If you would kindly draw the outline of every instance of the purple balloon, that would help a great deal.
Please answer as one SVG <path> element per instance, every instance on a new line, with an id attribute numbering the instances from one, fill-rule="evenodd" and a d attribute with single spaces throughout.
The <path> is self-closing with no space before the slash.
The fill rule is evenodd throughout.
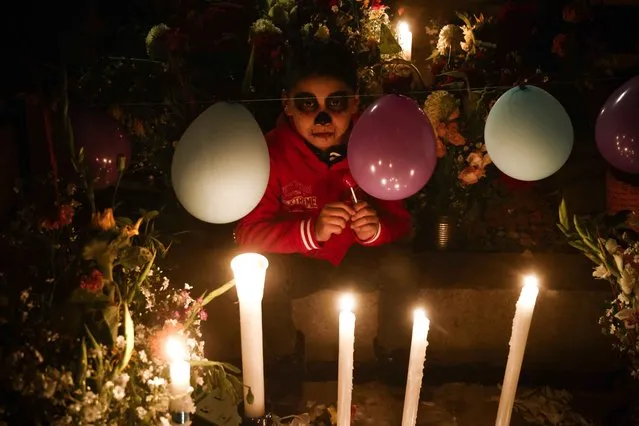
<path id="1" fill-rule="evenodd" d="M 414 100 L 404 96 L 388 95 L 379 99 L 365 110 L 353 128 L 348 146 L 348 159 L 351 172 L 356 182 L 366 193 L 383 200 L 398 200 L 407 198 L 418 192 L 428 181 L 432 175 L 436 164 L 436 146 L 434 130 L 429 120 Z"/>
<path id="2" fill-rule="evenodd" d="M 601 110 L 596 123 L 595 135 L 597 146 L 601 154 L 610 165 L 621 171 L 632 174 L 639 174 L 639 75 L 623 84 L 608 98 Z"/>
<path id="3" fill-rule="evenodd" d="M 122 156 L 127 167 L 131 159 L 131 144 L 128 136 L 116 120 L 101 110 L 90 108 L 71 107 L 70 112 L 71 125 L 73 130 L 76 149 L 84 147 L 84 159 L 95 189 L 103 189 L 114 185 L 118 178 L 118 164 Z"/>

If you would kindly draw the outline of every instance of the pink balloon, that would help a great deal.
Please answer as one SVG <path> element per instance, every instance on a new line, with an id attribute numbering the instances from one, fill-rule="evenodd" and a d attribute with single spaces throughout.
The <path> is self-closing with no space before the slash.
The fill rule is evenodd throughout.
<path id="1" fill-rule="evenodd" d="M 84 156 L 95 190 L 104 189 L 116 184 L 118 177 L 118 163 L 123 156 L 127 167 L 131 159 L 131 143 L 129 137 L 116 120 L 104 112 L 94 108 L 87 108 L 71 107 L 70 112 L 71 124 L 73 129 L 76 147 L 84 147 Z"/>
<path id="2" fill-rule="evenodd" d="M 436 146 L 434 130 L 429 120 L 414 100 L 404 96 L 388 95 L 379 99 L 364 111 L 352 130 L 347 153 L 350 169 L 354 179 L 365 192 L 379 199 L 388 200 L 398 200 L 407 198 L 418 192 L 428 181 L 432 175 L 436 164 Z"/>

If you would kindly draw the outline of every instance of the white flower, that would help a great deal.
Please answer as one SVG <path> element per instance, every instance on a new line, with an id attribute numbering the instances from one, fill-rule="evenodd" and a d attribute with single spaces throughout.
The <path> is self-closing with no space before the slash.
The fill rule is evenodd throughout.
<path id="1" fill-rule="evenodd" d="M 171 422 L 166 417 L 162 417 L 160 418 L 161 424 L 161 426 L 171 426 Z"/>
<path id="2" fill-rule="evenodd" d="M 161 291 L 165 291 L 169 286 L 170 285 L 170 281 L 167 277 L 163 277 L 163 281 L 161 287 Z"/>
<path id="3" fill-rule="evenodd" d="M 122 373 L 117 379 L 117 381 L 120 385 L 125 387 L 128 384 L 130 377 L 127 373 Z"/>
<path id="4" fill-rule="evenodd" d="M 155 377 L 149 380 L 148 380 L 147 384 L 150 386 L 154 386 L 158 387 L 162 386 L 166 384 L 166 380 L 163 378 L 159 377 Z"/>
<path id="5" fill-rule="evenodd" d="M 276 26 L 268 19 L 261 18 L 254 22 L 251 28 L 251 34 L 271 33 L 280 34 L 281 30 Z"/>
<path id="6" fill-rule="evenodd" d="M 122 386 L 118 385 L 113 388 L 113 397 L 118 401 L 122 400 L 125 396 L 125 390 Z"/>
<path id="7" fill-rule="evenodd" d="M 474 43 L 475 45 L 473 30 L 472 28 L 465 25 L 461 27 L 462 31 L 463 31 L 464 41 L 460 42 L 460 48 L 466 52 L 470 52 L 474 47 Z"/>
<path id="8" fill-rule="evenodd" d="M 627 295 L 631 294 L 634 289 L 636 281 L 636 274 L 634 270 L 631 265 L 626 265 L 626 267 L 621 271 L 621 275 L 619 279 L 618 278 L 618 283 L 623 293 Z"/>
<path id="9" fill-rule="evenodd" d="M 126 342 L 126 340 L 124 336 L 120 335 L 116 337 L 116 347 L 120 349 L 124 349 Z"/>
<path id="10" fill-rule="evenodd" d="M 614 254 L 613 257 L 615 264 L 617 268 L 620 272 L 624 270 L 624 264 L 622 256 L 618 254 Z"/>
<path id="11" fill-rule="evenodd" d="M 621 293 L 617 296 L 617 300 L 618 300 L 623 303 L 626 304 L 630 303 L 630 300 L 626 294 L 622 293 Z"/>
<path id="12" fill-rule="evenodd" d="M 146 369 L 142 371 L 140 375 L 142 379 L 142 380 L 146 382 L 150 380 L 153 375 L 152 371 L 150 369 Z"/>
<path id="13" fill-rule="evenodd" d="M 188 291 L 191 291 L 189 290 L 193 289 L 193 287 L 187 283 L 184 284 L 184 289 Z"/>
<path id="14" fill-rule="evenodd" d="M 143 420 L 146 416 L 148 412 L 147 411 L 145 408 L 141 407 L 137 407 L 136 409 L 136 413 L 138 417 L 138 418 Z"/>
<path id="15" fill-rule="evenodd" d="M 138 353 L 138 358 L 139 358 L 141 362 L 146 363 L 148 362 L 148 358 L 146 353 L 144 350 L 140 350 Z"/>
<path id="16" fill-rule="evenodd" d="M 611 274 L 605 266 L 605 265 L 601 264 L 594 268 L 593 273 L 593 277 L 600 279 L 605 279 L 609 278 Z"/>
<path id="17" fill-rule="evenodd" d="M 463 39 L 463 32 L 461 28 L 457 26 L 452 24 L 446 25 L 440 30 L 436 49 L 440 55 L 448 55 L 453 48 Z"/>
<path id="18" fill-rule="evenodd" d="M 617 250 L 619 246 L 618 245 L 615 239 L 609 238 L 605 243 L 605 247 L 608 252 L 612 254 L 614 254 Z"/>

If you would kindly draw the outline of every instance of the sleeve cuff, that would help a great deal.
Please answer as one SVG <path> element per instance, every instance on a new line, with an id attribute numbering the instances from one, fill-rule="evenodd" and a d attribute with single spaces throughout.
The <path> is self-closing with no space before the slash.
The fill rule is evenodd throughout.
<path id="1" fill-rule="evenodd" d="M 365 241 L 361 241 L 361 244 L 365 245 L 369 245 L 375 243 L 379 238 L 381 234 L 382 226 L 381 222 L 380 221 L 376 234 L 371 238 Z"/>
<path id="2" fill-rule="evenodd" d="M 320 247 L 319 243 L 315 240 L 314 220 L 309 218 L 300 222 L 300 231 L 301 239 L 303 246 L 307 251 L 311 251 L 319 249 Z"/>

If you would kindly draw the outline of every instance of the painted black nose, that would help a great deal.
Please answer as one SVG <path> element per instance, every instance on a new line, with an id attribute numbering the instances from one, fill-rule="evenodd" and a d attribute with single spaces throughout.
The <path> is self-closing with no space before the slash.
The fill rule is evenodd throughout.
<path id="1" fill-rule="evenodd" d="M 324 111 L 321 111 L 316 117 L 314 121 L 314 124 L 319 125 L 325 125 L 329 124 L 333 121 L 332 120 L 330 115 Z"/>

